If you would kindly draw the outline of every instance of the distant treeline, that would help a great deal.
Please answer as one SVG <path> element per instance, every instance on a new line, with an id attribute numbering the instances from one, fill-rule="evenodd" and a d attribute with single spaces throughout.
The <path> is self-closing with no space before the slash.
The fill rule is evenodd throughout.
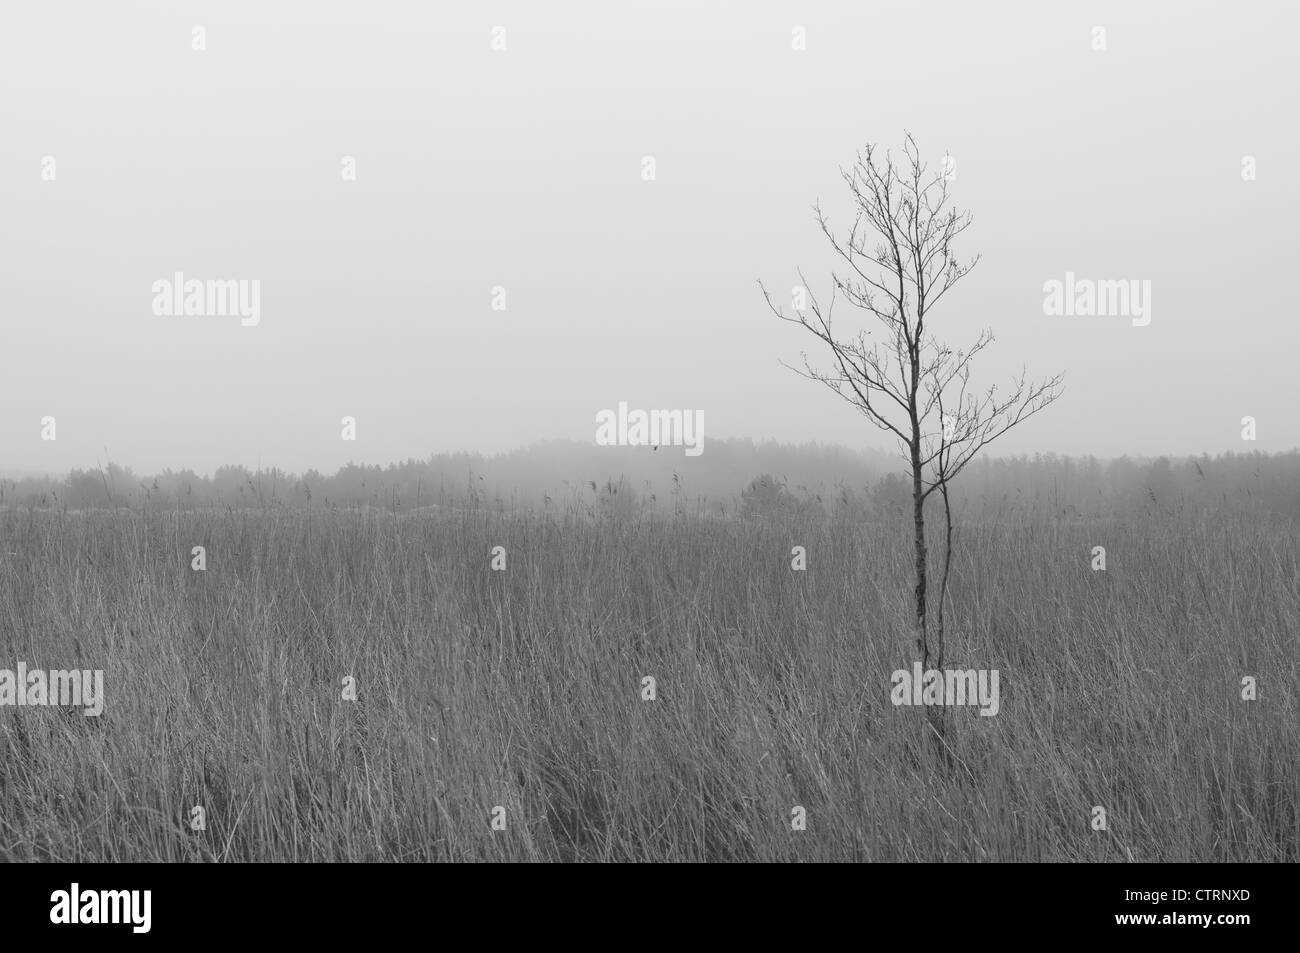
<path id="1" fill-rule="evenodd" d="M 794 445 L 711 439 L 704 455 L 687 459 L 679 448 L 605 447 L 556 440 L 494 457 L 455 452 L 386 466 L 349 464 L 333 474 L 224 466 L 208 477 L 183 469 L 144 477 L 116 464 L 55 477 L 0 479 L 0 504 L 73 509 L 149 506 L 160 508 L 336 507 L 375 506 L 402 512 L 424 507 L 506 506 L 520 509 L 573 508 L 623 516 L 652 511 L 683 510 L 706 515 L 852 515 L 909 508 L 911 487 L 898 456 L 816 444 Z M 1300 517 L 1300 450 L 1279 454 L 1225 454 L 1213 457 L 1102 460 L 1043 455 L 977 460 L 954 482 L 954 499 L 964 517 L 1019 514 L 1065 518 L 1225 508 L 1260 510 Z"/>

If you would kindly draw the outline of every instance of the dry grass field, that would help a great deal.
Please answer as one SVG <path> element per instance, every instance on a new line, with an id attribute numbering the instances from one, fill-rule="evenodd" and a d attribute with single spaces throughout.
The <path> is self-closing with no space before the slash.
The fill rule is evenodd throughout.
<path id="1" fill-rule="evenodd" d="M 961 525 L 954 557 L 947 664 L 1001 671 L 1001 709 L 995 718 L 952 709 L 944 749 L 928 731 L 924 709 L 890 704 L 890 672 L 911 666 L 909 544 L 902 521 L 809 524 L 667 516 L 631 520 L 477 509 L 401 515 L 372 510 L 0 511 L 0 667 L 103 668 L 107 702 L 99 719 L 61 708 L 0 708 L 0 860 L 333 861 L 804 861 L 1300 861 L 1300 536 L 1295 525 L 1261 517 L 1181 517 L 1172 521 Z M 807 547 L 808 571 L 790 571 L 791 546 Z M 1092 546 L 1107 547 L 1107 571 L 1090 571 Z M 506 547 L 506 571 L 489 570 L 492 547 Z M 1258 701 L 1242 701 L 1241 680 L 1258 678 Z M 189 568 L 194 545 L 207 547 L 206 571 Z M 807 809 L 807 830 L 791 830 L 794 806 Z M 206 830 L 190 829 L 192 807 L 205 808 Z M 1106 808 L 1107 830 L 1091 829 L 1093 807 Z M 356 678 L 357 701 L 341 698 L 344 677 Z M 657 698 L 642 700 L 643 677 L 656 679 Z M 505 808 L 505 830 L 489 824 L 495 806 Z"/>

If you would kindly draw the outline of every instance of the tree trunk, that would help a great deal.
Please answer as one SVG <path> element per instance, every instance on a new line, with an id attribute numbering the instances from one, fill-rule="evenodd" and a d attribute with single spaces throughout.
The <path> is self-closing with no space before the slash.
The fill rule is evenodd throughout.
<path id="1" fill-rule="evenodd" d="M 944 612 L 951 560 L 953 529 L 947 482 L 945 478 L 940 485 L 945 519 L 945 545 L 943 565 L 937 610 L 936 668 L 943 669 L 945 651 L 945 623 Z"/>
<path id="2" fill-rule="evenodd" d="M 914 588 L 917 640 L 917 647 L 921 657 L 923 672 L 929 668 L 929 649 L 927 635 L 927 602 L 926 547 L 922 487 L 922 474 L 919 442 L 913 442 L 911 448 L 913 487 L 913 509 L 915 556 L 915 584 Z"/>

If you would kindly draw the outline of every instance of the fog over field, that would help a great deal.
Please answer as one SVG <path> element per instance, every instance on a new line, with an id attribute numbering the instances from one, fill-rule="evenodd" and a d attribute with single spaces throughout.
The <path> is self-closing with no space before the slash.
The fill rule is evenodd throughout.
<path id="1" fill-rule="evenodd" d="M 908 129 L 935 167 L 951 155 L 954 197 L 976 220 L 956 249 L 984 260 L 935 312 L 941 337 L 957 347 L 988 325 L 999 338 L 976 367 L 979 384 L 1000 383 L 1021 368 L 1068 375 L 1066 393 L 1049 414 L 1004 437 L 997 454 L 1185 455 L 1240 450 L 1240 418 L 1260 420 L 1255 450 L 1286 451 L 1300 444 L 1300 380 L 1291 368 L 1300 333 L 1286 311 L 1298 137 L 1286 5 L 1200 2 L 1000 3 L 994 12 L 969 4 L 656 2 L 619 7 L 594 2 L 461 4 L 208 2 L 181 6 L 160 2 L 21 6 L 7 11 L 0 37 L 5 343 L 0 352 L 0 466 L 59 472 L 110 460 L 143 473 L 235 465 L 330 472 L 349 462 L 382 465 L 439 452 L 507 452 L 543 439 L 592 440 L 596 412 L 618 406 L 703 409 L 707 437 L 894 447 L 779 365 L 812 343 L 763 314 L 757 279 L 787 300 L 801 266 L 820 295 L 835 261 L 809 210 L 819 199 L 836 227 L 850 225 L 854 205 L 838 174 L 867 142 L 898 150 Z M 260 280 L 260 321 L 154 315 L 154 281 Z M 1045 282 L 1075 279 L 1151 281 L 1150 324 L 1122 317 L 1044 316 Z M 358 418 L 357 441 L 338 440 L 343 415 Z M 58 442 L 41 441 L 39 420 L 59 419 Z M 643 158 L 655 159 L 654 181 L 643 180 Z"/>

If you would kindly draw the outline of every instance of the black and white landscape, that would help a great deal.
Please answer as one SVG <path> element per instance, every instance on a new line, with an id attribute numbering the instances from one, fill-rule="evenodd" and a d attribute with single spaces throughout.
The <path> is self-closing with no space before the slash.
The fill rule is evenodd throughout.
<path id="1" fill-rule="evenodd" d="M 1295 862 L 1300 860 L 1300 382 L 1293 289 L 1300 98 L 1291 46 L 1300 17 L 1288 4 L 1147 3 L 585 2 L 82 3 L 6 7 L 0 34 L 0 861 L 874 861 Z"/>

